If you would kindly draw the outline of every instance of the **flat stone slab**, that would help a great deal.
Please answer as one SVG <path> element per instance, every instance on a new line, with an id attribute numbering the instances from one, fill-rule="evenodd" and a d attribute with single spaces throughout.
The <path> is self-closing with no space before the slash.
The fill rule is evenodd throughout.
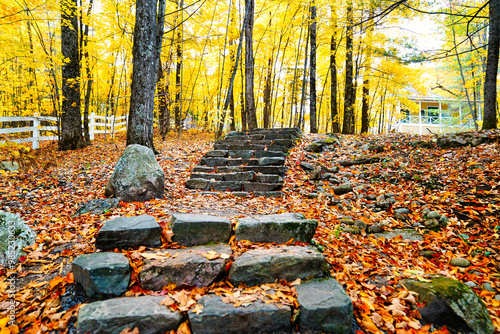
<path id="1" fill-rule="evenodd" d="M 97 334 L 119 334 L 127 328 L 133 329 L 137 327 L 141 334 L 161 334 L 177 329 L 182 322 L 183 318 L 180 313 L 171 311 L 168 307 L 161 305 L 161 301 L 165 298 L 160 296 L 142 296 L 140 297 L 130 297 L 118 298 L 95 302 L 85 305 L 79 310 L 77 321 L 77 334 L 84 334 L 88 333 Z"/>
<path id="2" fill-rule="evenodd" d="M 211 243 L 228 243 L 231 231 L 231 223 L 228 219 L 221 217 L 207 215 L 187 214 L 172 214 L 171 224 L 174 235 L 172 240 L 183 246 L 188 246 L 203 245 Z"/>
<path id="3" fill-rule="evenodd" d="M 241 181 L 220 181 L 218 182 L 214 182 L 212 186 L 212 190 L 215 191 L 241 191 L 243 186 L 243 182 Z"/>
<path id="4" fill-rule="evenodd" d="M 129 217 L 119 217 L 106 221 L 96 236 L 96 248 L 103 250 L 111 250 L 117 248 L 122 249 L 126 249 L 130 247 L 137 247 L 141 246 L 152 247 L 159 247 L 162 245 L 161 238 L 161 228 L 153 216 L 145 215 L 139 215 L 141 216 Z"/>
<path id="5" fill-rule="evenodd" d="M 219 181 L 225 180 L 223 174 L 209 173 L 192 173 L 191 175 L 191 179 L 202 179 Z M 186 182 L 186 187 L 188 183 L 189 182 Z"/>
<path id="6" fill-rule="evenodd" d="M 210 167 L 222 166 L 226 166 L 227 164 L 227 158 L 215 157 L 213 158 L 202 158 L 200 162 L 201 165 L 204 165 Z"/>
<path id="7" fill-rule="evenodd" d="M 213 151 L 209 151 L 204 155 L 207 157 L 226 157 L 228 153 L 228 151 L 226 150 L 211 150 Z"/>
<path id="8" fill-rule="evenodd" d="M 259 166 L 263 166 L 278 165 L 278 166 L 286 164 L 285 163 L 285 158 L 283 157 L 263 157 L 258 160 L 258 164 Z"/>
<path id="9" fill-rule="evenodd" d="M 238 219 L 236 231 L 236 240 L 248 240 L 252 242 L 279 243 L 285 243 L 292 239 L 299 242 L 310 243 L 318 225 L 318 221 L 306 219 L 303 214 L 295 213 L 286 213 L 274 215 L 266 215 L 247 218 L 242 218 Z"/>
<path id="10" fill-rule="evenodd" d="M 269 157 L 278 157 L 285 158 L 286 156 L 286 154 L 284 152 L 280 151 L 256 151 L 255 154 L 255 158 L 260 159 L 260 158 Z"/>
<path id="11" fill-rule="evenodd" d="M 235 158 L 250 159 L 253 157 L 254 153 L 254 151 L 250 150 L 239 150 L 237 151 L 229 151 L 229 152 L 228 156 L 231 158 Z"/>
<path id="12" fill-rule="evenodd" d="M 89 297 L 96 297 L 109 295 L 118 296 L 126 292 L 130 281 L 131 271 L 128 258 L 121 253 L 104 252 L 100 253 L 91 253 L 78 256 L 72 263 L 72 268 L 75 281 L 80 283 Z"/>
<path id="13" fill-rule="evenodd" d="M 260 333 L 291 333 L 291 310 L 289 306 L 285 306 L 279 307 L 274 304 L 267 304 L 259 300 L 253 302 L 249 305 L 245 307 L 234 307 L 234 305 L 223 301 L 222 297 L 215 295 L 205 295 L 197 303 L 203 307 L 202 312 L 198 314 L 192 312 L 188 312 L 193 334 L 204 333 L 204 334 L 219 333 L 249 334 Z"/>
<path id="14" fill-rule="evenodd" d="M 284 167 L 282 166 L 241 166 L 242 171 L 253 171 L 257 173 L 268 174 L 278 174 L 283 175 L 285 171 Z"/>
<path id="15" fill-rule="evenodd" d="M 170 283 L 175 283 L 177 286 L 188 285 L 199 287 L 207 287 L 217 280 L 223 278 L 225 272 L 225 268 L 232 251 L 229 245 L 219 245 L 217 246 L 201 246 L 183 249 L 174 249 L 158 251 L 153 253 L 143 253 L 146 257 L 143 261 L 144 265 L 141 270 L 139 277 L 142 288 L 148 290 L 160 290 Z"/>
<path id="16" fill-rule="evenodd" d="M 243 182 L 243 190 L 246 191 L 259 191 L 263 192 L 268 191 L 274 191 L 281 190 L 284 184 L 280 183 L 268 183 L 248 182 Z"/>
<path id="17" fill-rule="evenodd" d="M 349 333 L 351 330 L 353 315 L 353 305 L 351 300 L 342 287 L 334 278 L 323 278 L 307 280 L 296 286 L 297 296 L 297 300 L 300 304 L 298 322 L 300 331 L 310 333 Z"/>
<path id="18" fill-rule="evenodd" d="M 258 249 L 247 251 L 236 259 L 232 265 L 229 274 L 231 282 L 235 285 L 243 283 L 249 286 L 254 286 L 265 283 L 273 283 L 275 280 L 284 279 L 288 281 L 292 281 L 298 278 L 304 279 L 309 278 L 315 278 L 329 276 L 329 267 L 323 255 L 313 247 L 309 246 L 304 247 L 298 246 L 287 246 L 269 249 Z"/>
<path id="19" fill-rule="evenodd" d="M 223 174 L 223 179 L 226 181 L 250 181 L 254 179 L 255 173 L 256 172 L 250 171 L 247 172 L 231 173 Z"/>
<path id="20" fill-rule="evenodd" d="M 212 182 L 210 179 L 197 177 L 193 177 L 193 178 L 186 180 L 185 184 L 186 188 L 190 189 L 209 190 L 212 186 Z M 206 174 L 204 175 L 208 175 L 210 174 Z"/>
<path id="21" fill-rule="evenodd" d="M 283 181 L 283 179 L 280 175 L 274 174 L 259 174 L 255 176 L 255 182 L 264 183 L 279 183 Z"/>

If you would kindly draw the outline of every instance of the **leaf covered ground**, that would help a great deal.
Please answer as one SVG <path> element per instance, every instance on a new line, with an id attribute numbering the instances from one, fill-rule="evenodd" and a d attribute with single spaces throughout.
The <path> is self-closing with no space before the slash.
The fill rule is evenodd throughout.
<path id="1" fill-rule="evenodd" d="M 200 133 L 185 133 L 180 139 L 173 135 L 155 143 L 160 154 L 156 157 L 166 173 L 165 198 L 139 203 L 120 203 L 119 207 L 101 215 L 89 214 L 73 217 L 77 208 L 89 200 L 104 197 L 104 188 L 125 145 L 123 137 L 113 141 L 96 140 L 93 145 L 80 151 L 58 152 L 54 143 L 44 146 L 19 173 L 3 173 L 0 182 L 1 210 L 19 214 L 38 234 L 35 245 L 29 248 L 14 272 L 0 267 L 0 333 L 66 332 L 71 328 L 81 303 L 63 301 L 75 284 L 71 272 L 71 263 L 76 256 L 94 251 L 94 237 L 104 222 L 114 217 L 150 214 L 166 229 L 172 212 L 214 214 L 233 219 L 245 216 L 291 212 L 300 212 L 321 222 L 314 240 L 332 266 L 332 275 L 342 284 L 353 301 L 355 318 L 365 333 L 393 332 L 408 333 L 449 332 L 446 328 L 422 327 L 418 322 L 417 299 L 397 283 L 404 278 L 425 280 L 435 273 L 469 283 L 486 304 L 496 330 L 500 332 L 500 188 L 500 149 L 497 143 L 453 149 L 423 148 L 422 139 L 432 143 L 432 138 L 395 134 L 379 136 L 341 136 L 341 145 L 318 154 L 307 153 L 303 147 L 319 136 L 308 135 L 289 153 L 283 198 L 240 198 L 227 193 L 208 195 L 183 187 L 192 170 L 213 143 L 213 135 Z M 367 233 L 355 234 L 346 232 L 345 219 L 360 220 L 369 225 L 380 223 L 385 231 L 411 227 L 423 234 L 423 241 L 413 241 L 402 238 L 376 238 Z M 358 186 L 355 191 L 338 196 L 333 193 L 334 185 L 324 181 L 312 181 L 300 165 L 303 161 L 332 168 L 339 167 L 338 178 Z M 171 285 L 158 294 L 168 295 L 167 303 L 172 309 L 201 311 L 196 305 L 196 299 L 210 289 L 182 289 Z M 266 295 L 267 286 L 256 289 L 240 289 L 223 282 L 210 288 L 238 306 Z M 449 219 L 448 226 L 432 231 L 421 227 L 425 209 L 445 214 Z M 9 305 L 9 279 L 16 277 L 16 315 L 18 326 L 8 327 L 5 316 Z M 270 298 L 295 306 L 293 283 L 281 282 L 271 288 L 281 293 Z M 390 193 L 395 200 L 388 208 L 375 209 L 370 198 Z M 131 263 L 137 271 L 141 264 L 141 249 L 122 251 L 131 258 Z M 344 167 L 339 161 L 375 157 L 378 162 Z M 466 258 L 473 264 L 467 268 L 451 266 L 450 260 L 456 257 Z M 231 245 L 236 252 L 264 246 L 242 242 Z M 128 295 L 151 293 L 140 288 L 134 276 Z M 404 207 L 411 211 L 403 219 L 395 220 L 393 210 Z M 384 147 L 378 153 L 368 149 L 366 144 L 375 144 Z M 168 242 L 169 234 L 165 232 L 163 248 L 176 247 Z M 432 256 L 424 258 L 421 251 L 433 251 Z M 184 324 L 177 332 L 186 332 L 188 327 Z"/>

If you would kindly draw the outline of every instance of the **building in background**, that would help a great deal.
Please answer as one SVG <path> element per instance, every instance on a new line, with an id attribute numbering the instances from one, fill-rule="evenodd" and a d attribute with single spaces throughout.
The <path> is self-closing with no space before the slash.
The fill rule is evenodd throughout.
<path id="1" fill-rule="evenodd" d="M 401 118 L 396 125 L 396 132 L 424 135 L 434 133 L 438 133 L 457 132 L 474 130 L 474 121 L 467 101 L 455 99 L 448 99 L 437 94 L 432 93 L 427 96 L 413 96 L 408 99 L 418 105 L 418 110 L 402 105 L 400 108 Z M 482 118 L 481 101 L 476 101 L 476 111 L 478 118 L 478 123 Z"/>

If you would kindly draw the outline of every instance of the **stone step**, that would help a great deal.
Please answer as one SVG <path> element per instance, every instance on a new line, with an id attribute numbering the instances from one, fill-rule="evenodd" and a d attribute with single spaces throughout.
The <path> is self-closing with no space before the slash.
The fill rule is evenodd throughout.
<path id="1" fill-rule="evenodd" d="M 72 263 L 72 269 L 75 281 L 81 285 L 85 291 L 87 296 L 92 297 L 115 296 L 119 296 L 126 292 L 128 288 L 131 276 L 131 269 L 129 263 L 129 259 L 121 253 L 104 252 L 98 253 L 91 253 L 78 256 Z"/>
<path id="2" fill-rule="evenodd" d="M 254 156 L 255 158 L 259 159 L 265 157 L 280 157 L 285 158 L 286 156 L 286 154 L 284 152 L 280 151 L 255 151 Z"/>
<path id="3" fill-rule="evenodd" d="M 273 197 L 282 197 L 283 195 L 284 194 L 280 191 L 256 191 L 252 194 L 256 197 L 264 197 L 268 198 Z"/>
<path id="4" fill-rule="evenodd" d="M 259 163 L 259 159 L 228 159 L 227 161 L 227 165 L 230 166 L 241 166 L 245 165 L 250 166 L 257 166 Z"/>
<path id="5" fill-rule="evenodd" d="M 219 140 L 214 143 L 214 149 L 217 151 L 232 150 L 234 151 L 233 147 L 248 147 L 247 149 L 243 148 L 243 150 L 256 150 L 250 147 L 254 146 L 265 147 L 271 147 L 276 146 L 289 148 L 295 145 L 295 141 L 288 139 L 277 139 L 275 140 Z"/>
<path id="6" fill-rule="evenodd" d="M 161 304 L 165 297 L 159 296 L 142 296 L 138 297 L 129 297 L 117 298 L 94 302 L 82 306 L 78 313 L 76 334 L 84 334 L 88 333 L 97 334 L 118 334 L 123 332 L 127 328 L 132 329 L 137 328 L 141 334 L 162 334 L 173 330 L 177 330 L 183 320 L 182 315 L 178 312 L 172 312 L 168 307 Z"/>
<path id="7" fill-rule="evenodd" d="M 141 216 L 129 217 L 119 217 L 106 221 L 96 236 L 96 248 L 103 250 L 111 250 L 116 248 L 121 249 L 127 249 L 130 247 L 137 247 L 141 246 L 152 247 L 160 247 L 162 243 L 161 240 L 161 228 L 153 216 L 145 215 L 139 215 Z"/>
<path id="8" fill-rule="evenodd" d="M 193 214 L 181 214 L 173 213 L 171 220 L 170 225 L 174 234 L 172 240 L 182 246 L 187 246 L 204 245 L 210 243 L 228 243 L 231 231 L 231 223 L 228 219 L 216 216 Z"/>
<path id="9" fill-rule="evenodd" d="M 237 240 L 248 240 L 252 242 L 265 243 L 285 243 L 292 239 L 299 242 L 310 243 L 318 224 L 316 220 L 305 219 L 304 214 L 294 213 L 286 213 L 282 214 L 257 216 L 248 218 L 238 218 L 237 225 L 235 233 Z"/>
<path id="10" fill-rule="evenodd" d="M 281 183 L 283 182 L 283 178 L 279 175 L 275 174 L 258 174 L 256 175 L 255 176 L 255 182 L 264 183 Z"/>
<path id="11" fill-rule="evenodd" d="M 269 133 L 274 134 L 276 133 L 281 134 L 285 133 L 286 134 L 291 134 L 302 135 L 302 131 L 300 129 L 296 128 L 272 128 L 270 129 L 253 129 L 246 131 L 250 134 L 253 134 L 257 133 L 261 134 L 265 134 Z"/>
<path id="12" fill-rule="evenodd" d="M 282 175 L 284 174 L 285 170 L 284 166 L 217 166 L 213 167 L 201 166 L 197 166 L 193 168 L 192 173 L 199 173 L 206 174 L 213 173 L 217 174 L 245 172 L 252 171 L 258 174 L 275 175 L 277 174 Z"/>
<path id="13" fill-rule="evenodd" d="M 269 183 L 249 182 L 243 182 L 242 184 L 242 188 L 244 191 L 253 192 L 261 192 L 274 191 L 281 190 L 284 184 L 280 183 Z"/>
<path id="14" fill-rule="evenodd" d="M 201 190 L 211 190 L 213 183 L 211 179 L 203 178 L 193 178 L 186 180 L 185 184 L 186 188 L 190 189 Z M 213 174 L 216 175 L 218 174 Z"/>
<path id="15" fill-rule="evenodd" d="M 263 157 L 259 159 L 258 160 L 258 165 L 261 166 L 269 166 L 274 165 L 278 166 L 286 164 L 285 163 L 285 158 L 283 157 Z"/>
<path id="16" fill-rule="evenodd" d="M 224 174 L 212 173 L 192 173 L 190 177 L 192 179 L 202 179 L 218 181 L 223 181 L 224 179 Z"/>
<path id="17" fill-rule="evenodd" d="M 222 174 L 223 176 L 224 181 L 252 181 L 255 177 L 255 172 L 253 171 L 249 171 L 245 172 L 241 172 L 231 173 Z"/>
<path id="18" fill-rule="evenodd" d="M 270 303 L 265 303 L 261 300 L 257 300 L 250 303 L 245 307 L 234 307 L 233 304 L 224 302 L 222 297 L 215 295 L 205 295 L 197 302 L 203 308 L 201 313 L 197 313 L 189 312 L 189 318 L 193 334 L 203 333 L 204 334 L 216 334 L 220 333 L 237 334 L 272 333 L 280 333 L 287 334 L 291 332 L 291 318 L 292 314 L 290 306 L 280 305 L 280 306 Z"/>
<path id="19" fill-rule="evenodd" d="M 208 151 L 205 155 L 205 157 L 215 158 L 216 157 L 227 157 L 228 155 L 228 151 L 226 150 L 210 150 L 212 151 Z"/>
<path id="20" fill-rule="evenodd" d="M 287 139 L 294 140 L 292 141 L 298 140 L 299 136 L 292 134 L 279 134 L 275 133 L 253 134 L 246 134 L 240 133 L 233 135 L 229 135 L 229 132 L 225 137 L 224 139 L 227 140 L 266 140 Z"/>
<path id="21" fill-rule="evenodd" d="M 234 151 L 228 151 L 228 157 L 233 158 L 239 158 L 246 159 L 250 159 L 254 157 L 255 151 L 251 150 L 238 150 Z"/>
<path id="22" fill-rule="evenodd" d="M 228 164 L 228 159 L 226 158 L 216 157 L 218 158 L 202 158 L 200 161 L 200 165 L 210 167 L 227 166 Z"/>
<path id="23" fill-rule="evenodd" d="M 220 280 L 224 277 L 226 265 L 232 252 L 230 245 L 214 245 L 212 246 L 200 246 L 182 249 L 170 249 L 162 250 L 150 253 L 142 253 L 145 258 L 143 261 L 144 265 L 141 269 L 139 276 L 140 284 L 143 289 L 159 291 L 172 282 L 178 286 L 186 285 L 198 287 L 207 287 L 216 281 Z"/>
<path id="24" fill-rule="evenodd" d="M 275 174 L 284 175 L 285 169 L 283 166 L 241 166 L 242 171 L 253 171 L 258 174 L 258 173 L 265 174 Z"/>
<path id="25" fill-rule="evenodd" d="M 298 323 L 299 331 L 302 333 L 310 332 L 315 333 L 351 333 L 353 314 L 353 305 L 351 300 L 342 287 L 334 278 L 323 278 L 321 279 L 313 279 L 302 282 L 296 286 L 297 296 L 297 300 L 300 305 L 299 310 Z"/>
<path id="26" fill-rule="evenodd" d="M 215 191 L 241 191 L 243 188 L 243 182 L 241 181 L 220 181 L 218 182 L 214 182 L 212 185 L 212 190 Z"/>
<path id="27" fill-rule="evenodd" d="M 196 166 L 192 169 L 192 173 L 228 173 L 241 172 L 243 171 L 241 167 L 239 166 L 217 166 L 213 167 L 201 166 Z"/>
<path id="28" fill-rule="evenodd" d="M 250 287 L 266 283 L 271 283 L 281 279 L 292 281 L 298 278 L 304 279 L 326 277 L 330 276 L 329 266 L 322 254 L 313 247 L 309 246 L 285 246 L 268 249 L 256 249 L 245 252 L 234 261 L 229 272 L 229 277 L 232 284 L 236 286 L 241 283 L 243 283 Z"/>
<path id="29" fill-rule="evenodd" d="M 238 144 L 231 144 L 227 142 L 222 141 L 214 143 L 214 149 L 217 150 L 229 150 L 233 151 L 242 150 L 251 150 L 255 151 L 258 150 L 265 150 L 266 146 L 267 145 L 262 145 L 246 143 Z"/>

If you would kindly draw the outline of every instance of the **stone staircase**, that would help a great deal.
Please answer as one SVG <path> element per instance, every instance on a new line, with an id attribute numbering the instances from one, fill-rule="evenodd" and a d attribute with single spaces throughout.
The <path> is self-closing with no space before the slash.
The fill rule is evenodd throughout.
<path id="1" fill-rule="evenodd" d="M 206 333 L 351 333 L 353 314 L 352 302 L 339 283 L 330 276 L 330 268 L 323 255 L 313 246 L 276 245 L 270 243 L 288 243 L 291 239 L 304 243 L 310 243 L 317 227 L 317 221 L 305 219 L 302 214 L 287 213 L 246 218 L 239 218 L 234 226 L 228 219 L 209 215 L 173 214 L 171 224 L 174 242 L 186 247 L 178 249 L 162 249 L 141 253 L 143 265 L 139 274 L 141 289 L 152 291 L 152 295 L 136 297 L 119 297 L 127 291 L 131 276 L 130 260 L 121 253 L 101 252 L 82 255 L 76 258 L 73 264 L 74 280 L 82 285 L 88 296 L 103 299 L 83 306 L 79 312 L 77 322 L 77 333 L 120 333 L 127 328 L 138 328 L 140 333 L 164 333 L 176 329 L 188 320 L 193 334 Z M 152 222 L 153 217 L 144 215 L 135 217 L 119 217 L 106 222 L 96 237 L 96 244 L 106 249 L 136 247 L 148 237 L 146 243 L 155 245 L 161 238 L 160 233 L 155 235 L 156 226 Z M 195 306 L 188 310 L 168 307 L 171 295 L 155 296 L 171 285 L 204 288 L 208 293 L 198 296 Z M 284 296 L 279 289 L 269 286 L 280 286 L 280 279 L 295 283 L 296 303 L 276 303 L 277 296 Z M 260 243 L 258 248 L 253 247 L 240 255 L 233 253 L 228 240 Z M 221 291 L 216 283 L 226 279 L 229 285 L 244 289 L 233 293 Z M 115 235 L 125 234 L 125 240 L 116 240 Z M 243 301 L 236 305 L 233 300 L 239 296 Z M 250 295 L 249 291 L 261 291 L 260 295 Z"/>
<path id="2" fill-rule="evenodd" d="M 244 132 L 230 132 L 226 134 L 225 139 L 214 142 L 214 149 L 206 153 L 199 163 L 192 171 L 190 179 L 186 181 L 186 187 L 190 189 L 198 189 L 208 191 L 231 191 L 240 197 L 252 193 L 256 196 L 280 196 L 285 172 L 284 166 L 287 152 L 293 147 L 301 136 L 300 128 L 284 128 L 282 129 L 255 129 Z"/>

